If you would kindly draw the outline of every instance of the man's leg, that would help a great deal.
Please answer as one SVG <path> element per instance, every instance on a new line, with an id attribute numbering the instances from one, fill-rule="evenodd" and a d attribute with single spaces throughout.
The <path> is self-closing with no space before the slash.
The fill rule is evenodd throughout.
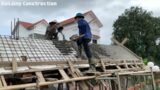
<path id="1" fill-rule="evenodd" d="M 89 39 L 83 39 L 83 44 L 84 50 L 89 62 L 90 68 L 95 71 L 96 69 L 95 70 L 96 66 L 95 68 L 95 63 L 92 58 L 92 55 L 90 50 L 89 43 L 91 40 Z"/>
<path id="2" fill-rule="evenodd" d="M 78 57 L 81 57 L 82 55 L 82 41 L 81 40 L 77 40 L 78 50 Z"/>

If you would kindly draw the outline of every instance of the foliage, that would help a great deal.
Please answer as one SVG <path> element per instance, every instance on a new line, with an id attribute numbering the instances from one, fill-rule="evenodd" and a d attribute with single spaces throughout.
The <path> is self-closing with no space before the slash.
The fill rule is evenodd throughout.
<path id="1" fill-rule="evenodd" d="M 160 61 L 158 61 L 159 54 L 157 53 L 160 53 L 160 46 L 156 45 L 156 41 L 159 36 L 160 38 L 160 18 L 152 16 L 152 12 L 149 12 L 139 7 L 131 7 L 130 9 L 126 9 L 124 13 L 118 17 L 118 19 L 113 23 L 114 30 L 113 34 L 116 39 L 121 42 L 126 36 L 129 40 L 127 44 L 126 42 L 126 46 L 134 52 L 143 58 L 147 58 L 150 61 L 152 61 L 160 63 Z"/>

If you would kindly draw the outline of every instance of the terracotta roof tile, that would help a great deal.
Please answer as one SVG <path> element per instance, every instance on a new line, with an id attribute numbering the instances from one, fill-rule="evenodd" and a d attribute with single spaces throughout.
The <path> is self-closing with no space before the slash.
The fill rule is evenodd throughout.
<path id="1" fill-rule="evenodd" d="M 73 16 L 72 18 L 70 18 L 59 23 L 63 26 L 67 25 L 73 23 L 74 23 L 75 20 Z M 84 13 L 84 16 L 90 13 L 92 13 L 92 11 L 87 11 L 89 12 Z"/>
<path id="2" fill-rule="evenodd" d="M 19 25 L 20 23 L 23 27 L 27 28 L 33 25 L 32 23 L 27 22 L 19 21 Z"/>
<path id="3" fill-rule="evenodd" d="M 44 19 L 41 20 L 35 23 L 31 23 L 22 21 L 19 21 L 19 25 L 20 23 L 23 27 L 28 28 L 32 27 L 32 26 L 36 25 L 41 22 L 44 22 L 49 23 Z"/>

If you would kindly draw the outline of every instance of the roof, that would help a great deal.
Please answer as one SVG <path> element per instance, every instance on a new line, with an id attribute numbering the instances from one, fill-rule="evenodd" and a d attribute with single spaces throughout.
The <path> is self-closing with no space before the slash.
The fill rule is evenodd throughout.
<path id="1" fill-rule="evenodd" d="M 88 14 L 92 16 L 92 17 L 96 19 L 99 24 L 99 28 L 100 27 L 104 26 L 102 24 L 96 16 L 93 11 L 90 10 L 90 11 L 84 13 L 84 16 L 88 15 Z M 75 21 L 74 17 L 73 16 L 72 18 L 70 18 L 59 23 L 62 25 L 63 26 L 76 22 Z"/>
<path id="2" fill-rule="evenodd" d="M 36 25 L 42 22 L 49 24 L 48 23 L 45 19 L 43 19 L 34 23 L 27 22 L 23 21 L 19 21 L 19 23 L 16 23 L 16 25 L 13 30 L 12 33 L 13 34 L 14 34 L 18 27 L 18 25 L 21 25 L 28 30 L 33 30 L 31 28 Z"/>
<path id="3" fill-rule="evenodd" d="M 135 60 L 139 60 L 139 58 L 138 58 L 132 53 L 126 49 L 118 45 L 108 45 L 96 44 L 91 44 L 90 46 L 93 60 L 94 59 L 107 59 L 105 58 L 116 60 L 128 60 L 130 61 Z M 87 58 L 83 50 L 82 55 L 82 56 L 85 60 Z M 73 43 L 73 49 L 74 47 L 77 52 L 78 52 L 76 48 L 76 45 L 75 47 Z"/>
<path id="4" fill-rule="evenodd" d="M 42 22 L 49 23 L 44 19 L 41 20 L 34 23 L 26 22 L 22 21 L 18 21 L 20 22 L 18 23 L 27 29 L 36 25 Z"/>
<path id="5" fill-rule="evenodd" d="M 6 36 L 0 36 L 0 62 L 7 61 L 7 62 L 11 62 L 13 57 L 18 61 L 16 62 L 21 62 L 22 60 L 21 56 L 27 56 L 28 59 L 26 60 L 29 62 L 35 62 L 46 61 L 44 62 L 51 61 L 64 61 L 69 60 L 74 61 L 78 59 L 75 57 L 76 51 L 70 47 L 66 44 L 62 42 L 57 41 L 53 42 L 50 40 L 35 39 L 27 38 L 20 38 L 19 40 L 11 39 L 10 37 Z"/>

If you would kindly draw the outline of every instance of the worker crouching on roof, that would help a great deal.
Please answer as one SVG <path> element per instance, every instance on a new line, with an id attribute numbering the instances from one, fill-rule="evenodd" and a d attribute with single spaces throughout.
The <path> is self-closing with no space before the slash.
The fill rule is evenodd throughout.
<path id="1" fill-rule="evenodd" d="M 89 43 L 91 41 L 92 35 L 90 27 L 88 22 L 84 19 L 84 15 L 80 13 L 77 13 L 75 17 L 75 20 L 78 24 L 79 33 L 79 37 L 82 37 L 78 39 L 77 42 L 78 48 L 80 51 L 81 53 L 82 45 L 83 45 L 84 50 L 89 62 L 90 68 L 89 70 L 93 71 L 97 70 L 95 68 L 95 63 L 92 59 L 92 55 L 90 50 Z"/>
<path id="2" fill-rule="evenodd" d="M 59 25 L 60 24 L 56 22 L 58 21 L 55 20 L 51 22 L 50 22 L 48 27 L 47 28 L 45 36 L 47 40 L 58 40 L 57 33 L 58 35 L 57 30 L 57 29 Z"/>

